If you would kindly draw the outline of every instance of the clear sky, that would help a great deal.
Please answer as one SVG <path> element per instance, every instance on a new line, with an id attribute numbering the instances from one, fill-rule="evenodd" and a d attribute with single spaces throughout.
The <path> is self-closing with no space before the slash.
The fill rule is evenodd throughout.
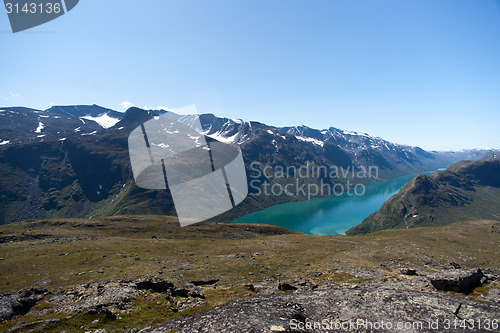
<path id="1" fill-rule="evenodd" d="M 364 0 L 287 1 L 269 0 L 178 0 L 80 0 L 78 6 L 60 18 L 28 31 L 12 34 L 6 13 L 0 13 L 0 106 L 19 105 L 43 109 L 55 104 L 97 104 L 118 110 L 132 103 L 138 106 L 176 108 L 195 103 L 199 112 L 258 121 L 277 126 L 304 124 L 316 128 L 334 127 L 368 133 L 399 143 L 439 150 L 489 147 L 500 148 L 500 0 Z"/>

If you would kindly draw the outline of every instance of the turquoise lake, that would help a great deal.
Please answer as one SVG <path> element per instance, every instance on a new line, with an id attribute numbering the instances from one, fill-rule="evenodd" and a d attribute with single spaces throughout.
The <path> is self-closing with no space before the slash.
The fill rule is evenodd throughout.
<path id="1" fill-rule="evenodd" d="M 318 235 L 344 235 L 347 230 L 359 224 L 367 217 L 379 209 L 385 201 L 398 192 L 415 174 L 411 174 L 385 181 L 372 183 L 366 186 L 366 193 L 362 196 L 350 196 L 346 193 L 336 196 L 312 199 L 307 201 L 286 203 L 273 206 L 237 219 L 232 223 L 256 223 L 277 225 L 292 230 L 304 233 Z"/>

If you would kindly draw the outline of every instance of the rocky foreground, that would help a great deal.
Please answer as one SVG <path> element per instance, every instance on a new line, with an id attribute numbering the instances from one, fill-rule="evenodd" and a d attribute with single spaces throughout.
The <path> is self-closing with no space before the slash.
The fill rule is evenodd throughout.
<path id="1" fill-rule="evenodd" d="M 498 331 L 500 308 L 500 222 L 491 220 L 471 221 L 442 227 L 386 231 L 357 236 L 314 236 L 294 233 L 278 227 L 251 225 L 203 224 L 182 228 L 171 218 L 150 216 L 140 217 L 127 216 L 90 220 L 47 220 L 24 222 L 0 227 L 0 331 L 4 332 L 97 333 L 128 332 L 311 332 L 332 331 L 357 332 Z"/>
<path id="2" fill-rule="evenodd" d="M 462 299 L 447 295 L 384 286 L 382 287 L 358 287 L 350 289 L 337 289 L 319 288 L 313 292 L 303 292 L 282 295 L 262 296 L 232 302 L 216 308 L 204 314 L 168 322 L 156 328 L 146 329 L 140 332 L 168 332 L 178 329 L 174 332 L 305 332 L 309 331 L 320 332 L 332 331 L 355 332 L 397 332 L 403 329 L 407 332 L 420 332 L 433 329 L 440 330 L 453 327 L 453 332 L 469 331 L 482 332 L 497 331 L 498 327 L 495 323 L 500 319 L 500 306 L 491 303 Z M 488 329 L 478 327 L 481 322 L 488 322 Z"/>
<path id="3" fill-rule="evenodd" d="M 140 332 L 146 333 L 161 332 L 320 332 L 334 331 L 355 332 L 394 332 L 398 331 L 417 332 L 433 330 L 442 331 L 449 329 L 454 332 L 493 332 L 499 330 L 500 318 L 500 274 L 496 270 L 464 269 L 452 263 L 439 270 L 421 271 L 417 269 L 383 270 L 361 269 L 347 272 L 341 271 L 333 272 L 338 275 L 353 276 L 358 280 L 340 284 L 320 283 L 323 272 L 315 272 L 304 278 L 292 281 L 266 282 L 243 285 L 256 296 L 230 302 L 194 316 L 182 316 L 155 327 L 143 328 Z M 137 309 L 136 300 L 141 296 L 166 300 L 170 311 L 182 313 L 189 309 L 204 305 L 205 290 L 219 288 L 217 279 L 202 279 L 190 281 L 184 285 L 178 285 L 157 277 L 145 277 L 134 281 L 104 281 L 85 284 L 73 289 L 56 292 L 35 288 L 0 296 L 0 320 L 7 320 L 13 317 L 27 314 L 43 298 L 46 302 L 45 312 L 49 308 L 68 317 L 84 313 L 98 315 L 105 320 L 119 320 L 121 315 Z M 57 324 L 60 319 L 50 319 L 25 324 L 11 328 L 8 332 L 25 331 L 33 329 L 42 330 L 48 326 Z M 107 330 L 95 328 L 101 319 L 95 319 L 93 325 L 80 327 L 86 332 L 103 333 Z M 488 290 L 479 294 L 478 289 Z M 138 328 L 128 332 L 138 332 Z"/>

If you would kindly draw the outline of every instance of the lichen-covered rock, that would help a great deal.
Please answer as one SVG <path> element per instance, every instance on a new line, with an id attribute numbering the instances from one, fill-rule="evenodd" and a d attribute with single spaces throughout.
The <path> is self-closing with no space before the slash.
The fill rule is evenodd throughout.
<path id="1" fill-rule="evenodd" d="M 132 306 L 132 300 L 136 298 L 139 294 L 135 284 L 128 281 L 103 281 L 90 283 L 78 286 L 77 288 L 53 295 L 50 301 L 57 305 L 56 312 L 65 313 L 76 313 L 84 311 L 92 313 L 103 314 L 111 318 L 114 316 L 111 310 L 112 308 L 121 310 L 126 309 Z"/>
<path id="2" fill-rule="evenodd" d="M 195 298 L 200 298 L 204 299 L 205 297 L 203 290 L 199 287 L 193 285 L 193 286 L 187 295 Z"/>
<path id="3" fill-rule="evenodd" d="M 273 295 L 263 295 L 231 302 L 214 308 L 206 313 L 187 318 L 180 318 L 166 323 L 158 327 L 145 329 L 140 333 L 159 333 L 174 330 L 178 333 L 192 332 L 268 332 L 272 331 L 291 332 L 322 332 L 343 324 L 337 331 L 350 332 L 402 332 L 395 326 L 401 323 L 414 326 L 404 332 L 415 332 L 437 330 L 445 330 L 445 323 L 460 323 L 464 320 L 500 320 L 500 306 L 492 303 L 469 300 L 448 295 L 410 290 L 398 290 L 380 287 L 381 288 L 334 289 L 310 292 Z M 308 325 L 328 325 L 315 329 L 307 329 Z M 453 332 L 471 331 L 457 326 Z M 483 332 L 481 328 L 474 332 Z M 383 322 L 385 327 L 379 327 Z"/>
<path id="4" fill-rule="evenodd" d="M 400 270 L 401 274 L 411 276 L 416 276 L 418 275 L 415 269 L 408 268 L 404 268 Z"/>
<path id="5" fill-rule="evenodd" d="M 16 315 L 23 315 L 27 313 L 34 305 L 46 295 L 48 291 L 42 288 L 30 288 L 32 289 L 24 290 L 10 294 L 5 294 L 0 296 L 0 322 L 11 318 Z"/>
<path id="6" fill-rule="evenodd" d="M 475 287 L 481 286 L 483 277 L 485 277 L 481 269 L 477 268 L 478 269 L 454 269 L 441 271 L 441 272 L 432 274 L 428 276 L 432 284 L 436 289 L 444 291 L 453 291 L 463 293 L 470 293 Z"/>
<path id="7" fill-rule="evenodd" d="M 294 291 L 298 289 L 298 287 L 291 284 L 292 283 L 286 282 L 280 282 L 278 285 L 278 289 L 282 291 Z"/>

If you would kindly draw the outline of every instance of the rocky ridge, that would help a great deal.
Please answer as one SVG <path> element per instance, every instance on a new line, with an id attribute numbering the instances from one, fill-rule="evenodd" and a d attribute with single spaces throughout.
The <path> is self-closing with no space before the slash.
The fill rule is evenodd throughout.
<path id="1" fill-rule="evenodd" d="M 383 270 L 365 269 L 333 272 L 337 274 L 347 274 L 356 278 L 356 282 L 351 281 L 339 284 L 322 281 L 321 276 L 330 272 L 316 272 L 298 280 L 288 281 L 264 281 L 260 283 L 244 285 L 256 296 L 226 303 L 194 316 L 182 316 L 156 327 L 143 328 L 140 332 L 223 332 L 325 332 L 332 328 L 350 332 L 365 332 L 368 325 L 379 325 L 384 322 L 384 329 L 374 327 L 373 332 L 394 332 L 397 328 L 387 325 L 421 325 L 425 329 L 437 324 L 440 329 L 447 323 L 457 326 L 455 332 L 468 331 L 459 325 L 477 325 L 481 322 L 500 321 L 500 273 L 494 270 L 464 269 L 453 265 L 439 270 L 419 268 L 387 269 Z M 135 311 L 138 297 L 164 298 L 172 311 L 179 313 L 205 304 L 204 290 L 219 288 L 217 278 L 201 278 L 180 286 L 158 277 L 144 277 L 133 281 L 103 281 L 84 284 L 68 290 L 51 292 L 44 289 L 31 289 L 0 296 L 0 317 L 2 321 L 28 313 L 35 304 L 45 298 L 47 304 L 42 311 L 51 309 L 55 312 L 72 316 L 82 313 L 104 316 L 108 320 L 116 320 L 125 314 Z M 47 325 L 57 324 L 58 320 L 46 320 L 11 328 L 9 332 L 20 331 L 30 327 L 41 329 Z M 479 297 L 470 295 L 474 288 L 488 285 L 488 292 Z M 82 327 L 89 332 L 106 332 L 98 328 L 99 318 L 93 322 L 96 326 Z M 493 331 L 483 327 L 474 331 L 480 332 Z M 445 294 L 437 290 L 454 290 L 455 292 Z M 415 326 L 410 332 L 421 331 L 420 326 Z"/>

